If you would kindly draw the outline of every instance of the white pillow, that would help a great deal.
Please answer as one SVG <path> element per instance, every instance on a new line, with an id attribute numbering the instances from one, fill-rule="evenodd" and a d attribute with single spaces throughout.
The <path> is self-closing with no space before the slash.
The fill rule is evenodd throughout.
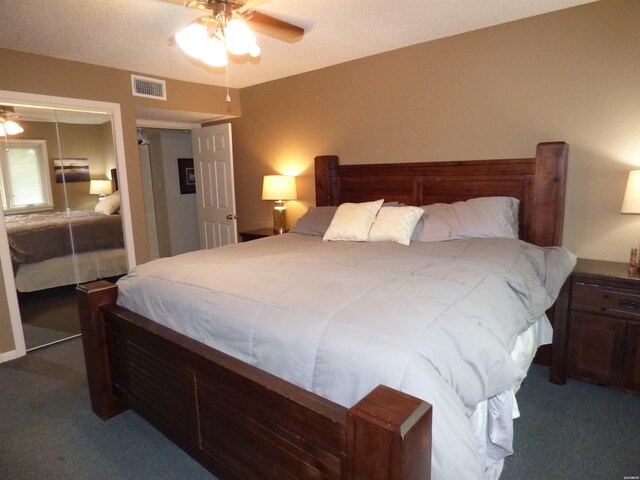
<path id="1" fill-rule="evenodd" d="M 96 212 L 108 215 L 111 215 L 119 211 L 120 207 L 120 195 L 118 190 L 116 192 L 106 197 L 96 205 L 94 209 Z"/>
<path id="2" fill-rule="evenodd" d="M 373 242 L 384 241 L 388 241 L 397 242 L 403 245 L 409 245 L 414 228 L 424 213 L 424 210 L 418 207 L 408 206 L 402 207 L 382 207 L 378 213 L 369 233 L 369 240 Z"/>
<path id="3" fill-rule="evenodd" d="M 369 231 L 374 220 L 384 200 L 360 203 L 344 203 L 339 206 L 333 218 L 329 227 L 323 237 L 323 241 L 347 240 L 348 241 L 367 241 L 369 237 Z"/>
<path id="4" fill-rule="evenodd" d="M 453 239 L 498 237 L 507 238 L 518 238 L 519 216 L 519 200 L 511 197 L 483 197 L 450 204 L 435 204 L 421 207 L 424 211 L 422 231 L 413 237 L 420 241 L 437 241 Z"/>

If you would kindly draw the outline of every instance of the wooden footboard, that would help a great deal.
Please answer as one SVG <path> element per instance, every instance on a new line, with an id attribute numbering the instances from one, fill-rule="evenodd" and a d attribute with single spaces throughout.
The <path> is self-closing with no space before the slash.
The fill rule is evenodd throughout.
<path id="1" fill-rule="evenodd" d="M 93 412 L 105 420 L 128 408 L 132 408 L 214 474 L 225 479 L 265 479 L 429 479 L 431 467 L 431 406 L 424 401 L 385 386 L 379 386 L 349 410 L 345 408 L 200 343 L 116 305 L 117 286 L 100 281 L 78 286 L 79 304 L 88 380 Z"/>

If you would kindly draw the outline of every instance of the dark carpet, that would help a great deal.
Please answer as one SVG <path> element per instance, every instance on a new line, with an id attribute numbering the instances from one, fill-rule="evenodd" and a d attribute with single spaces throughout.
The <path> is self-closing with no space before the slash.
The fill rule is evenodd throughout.
<path id="1" fill-rule="evenodd" d="M 548 368 L 533 364 L 517 398 L 522 417 L 514 421 L 514 455 L 507 458 L 501 480 L 531 479 L 552 480 L 586 479 L 593 480 L 640 480 L 640 397 L 575 380 L 569 379 L 567 385 L 559 386 L 548 382 Z"/>
<path id="2" fill-rule="evenodd" d="M 76 335 L 80 333 L 80 324 L 75 291 L 76 285 L 71 285 L 28 293 L 19 293 L 18 297 L 26 347 L 29 350 Z"/>
<path id="3" fill-rule="evenodd" d="M 0 480 L 25 480 L 82 479 L 101 480 L 132 479 L 212 479 L 210 474 L 133 412 L 128 411 L 104 423 L 91 412 L 82 353 L 81 338 L 72 340 L 39 350 L 19 359 L 0 365 Z"/>
<path id="4" fill-rule="evenodd" d="M 21 480 L 58 479 L 210 479 L 211 475 L 134 413 L 128 411 L 106 422 L 101 421 L 90 410 L 80 338 L 38 350 L 22 358 L 0 365 L 0 478 Z M 566 387 L 554 385 L 547 382 L 548 369 L 534 364 L 518 396 L 522 417 L 515 422 L 515 454 L 507 460 L 502 480 L 558 480 L 581 479 L 621 480 L 640 476 L 640 398 L 571 379 Z"/>

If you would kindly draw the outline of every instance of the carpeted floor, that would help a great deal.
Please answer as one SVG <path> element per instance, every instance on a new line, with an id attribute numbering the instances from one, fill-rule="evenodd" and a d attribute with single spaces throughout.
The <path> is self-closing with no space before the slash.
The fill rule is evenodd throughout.
<path id="1" fill-rule="evenodd" d="M 90 411 L 80 338 L 56 345 L 38 350 L 20 359 L 0 365 L 0 479 L 22 480 L 87 479 L 95 480 L 140 479 L 213 479 L 211 475 L 130 410 L 104 423 Z M 515 422 L 515 454 L 507 460 L 502 480 L 567 480 L 571 479 L 618 480 L 640 476 L 640 398 L 571 379 L 567 386 L 548 384 L 546 367 L 534 365 L 518 396 L 522 417 Z"/>
<path id="2" fill-rule="evenodd" d="M 506 460 L 502 480 L 530 479 L 551 480 L 587 479 L 592 480 L 607 480 L 640 479 L 640 397 L 575 380 L 569 379 L 567 385 L 559 386 L 548 382 L 548 368 L 533 365 L 517 397 L 522 417 L 514 421 L 514 454 Z"/>
<path id="3" fill-rule="evenodd" d="M 18 297 L 26 346 L 28 350 L 79 334 L 80 330 L 80 324 L 75 293 L 76 285 L 71 285 L 28 293 L 19 293 Z"/>
<path id="4" fill-rule="evenodd" d="M 60 480 L 175 479 L 212 479 L 210 474 L 133 412 L 127 411 L 105 423 L 91 412 L 82 353 L 81 339 L 79 338 L 35 351 L 22 358 L 0 365 L 0 480 Z"/>

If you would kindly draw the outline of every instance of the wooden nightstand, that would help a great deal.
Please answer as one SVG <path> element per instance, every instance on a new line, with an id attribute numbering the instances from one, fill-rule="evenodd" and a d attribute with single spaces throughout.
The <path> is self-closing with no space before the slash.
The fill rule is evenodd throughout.
<path id="1" fill-rule="evenodd" d="M 640 395 L 640 355 L 638 351 L 640 344 L 640 276 L 628 274 L 628 264 L 622 263 L 580 259 L 562 291 L 555 319 L 550 380 L 555 383 L 566 383 L 566 378 L 570 377 L 619 389 Z"/>
<path id="2" fill-rule="evenodd" d="M 276 232 L 271 228 L 263 228 L 249 231 L 241 232 L 239 234 L 240 241 L 243 242 L 254 240 L 271 236 L 280 234 Z"/>

